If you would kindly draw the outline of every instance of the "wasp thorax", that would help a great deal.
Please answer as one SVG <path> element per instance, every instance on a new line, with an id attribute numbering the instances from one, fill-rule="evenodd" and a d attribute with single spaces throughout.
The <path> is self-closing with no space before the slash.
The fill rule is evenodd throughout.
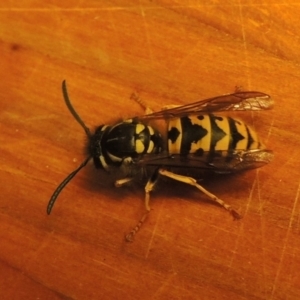
<path id="1" fill-rule="evenodd" d="M 150 126 L 130 120 L 111 126 L 102 126 L 97 129 L 94 135 L 91 139 L 90 146 L 90 152 L 94 159 L 95 165 L 97 167 L 102 167 L 106 169 L 111 165 L 119 166 L 126 158 L 136 158 L 144 154 L 159 153 L 162 147 L 162 139 L 160 133 L 155 130 Z"/>

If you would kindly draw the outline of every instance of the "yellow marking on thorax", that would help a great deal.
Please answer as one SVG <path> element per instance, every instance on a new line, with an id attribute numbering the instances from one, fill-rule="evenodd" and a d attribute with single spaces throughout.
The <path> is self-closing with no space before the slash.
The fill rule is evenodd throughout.
<path id="1" fill-rule="evenodd" d="M 152 135 L 155 133 L 153 128 L 151 126 L 147 126 L 148 130 L 149 130 L 149 134 Z"/>
<path id="2" fill-rule="evenodd" d="M 151 139 L 149 142 L 148 150 L 147 148 L 147 153 L 151 153 L 153 151 L 154 147 L 154 143 Z"/>
<path id="3" fill-rule="evenodd" d="M 137 134 L 138 134 L 144 130 L 145 129 L 145 125 L 141 124 L 136 124 L 136 131 L 135 129 L 136 133 Z"/>
<path id="4" fill-rule="evenodd" d="M 145 148 L 145 147 L 142 141 L 138 139 L 135 141 L 135 151 L 140 154 L 144 152 Z"/>

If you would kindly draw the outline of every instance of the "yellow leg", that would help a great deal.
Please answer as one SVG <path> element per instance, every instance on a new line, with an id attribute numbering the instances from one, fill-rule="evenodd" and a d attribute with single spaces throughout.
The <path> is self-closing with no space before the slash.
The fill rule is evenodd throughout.
<path id="1" fill-rule="evenodd" d="M 118 188 L 123 186 L 127 184 L 129 182 L 133 180 L 133 178 L 131 177 L 126 177 L 115 181 L 115 187 L 119 187 Z"/>
<path id="2" fill-rule="evenodd" d="M 234 210 L 231 206 L 227 204 L 216 196 L 205 189 L 200 185 L 197 182 L 194 178 L 186 176 L 179 175 L 163 169 L 159 169 L 159 174 L 190 185 L 194 186 L 209 197 L 209 199 L 217 203 L 223 207 L 232 214 L 232 216 L 236 219 L 240 219 L 241 217 L 239 213 Z"/>
<path id="3" fill-rule="evenodd" d="M 158 179 L 159 171 L 157 168 L 145 186 L 145 205 L 146 211 L 135 227 L 130 231 L 130 233 L 125 236 L 125 240 L 128 242 L 132 242 L 136 234 L 140 229 L 143 224 L 147 218 L 151 210 L 149 203 L 150 201 L 150 193 L 153 189 Z"/>
<path id="4" fill-rule="evenodd" d="M 141 105 L 145 110 L 145 115 L 147 115 L 153 113 L 153 110 L 145 104 L 145 102 L 140 98 L 138 94 L 134 92 L 134 93 L 131 94 L 130 99 L 134 100 L 135 101 Z M 161 108 L 161 110 L 166 110 L 174 108 L 181 106 L 182 105 L 176 105 L 170 104 L 172 105 L 166 105 Z"/>
<path id="5" fill-rule="evenodd" d="M 163 106 L 161 110 L 166 110 L 179 107 L 183 105 L 175 105 L 169 104 L 171 105 L 167 105 Z"/>
<path id="6" fill-rule="evenodd" d="M 131 97 L 129 98 L 134 100 L 138 103 L 145 109 L 145 115 L 147 115 L 153 113 L 153 110 L 147 106 L 144 102 L 139 96 L 137 93 L 132 93 Z"/>

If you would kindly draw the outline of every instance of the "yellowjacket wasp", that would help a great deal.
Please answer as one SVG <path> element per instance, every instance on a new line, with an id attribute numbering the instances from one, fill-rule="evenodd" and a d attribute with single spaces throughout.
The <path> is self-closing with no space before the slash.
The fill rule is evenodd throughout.
<path id="1" fill-rule="evenodd" d="M 272 108 L 273 102 L 269 95 L 260 92 L 250 91 L 238 91 L 232 94 L 220 96 L 185 105 L 162 110 L 137 117 L 112 125 L 102 125 L 96 128 L 95 133 L 91 133 L 74 109 L 69 98 L 65 81 L 62 82 L 62 89 L 65 102 L 71 113 L 85 131 L 89 139 L 88 149 L 89 155 L 80 166 L 66 177 L 60 184 L 54 192 L 47 207 L 47 213 L 50 214 L 57 197 L 70 180 L 92 159 L 96 168 L 101 168 L 107 170 L 118 168 L 124 172 L 124 178 L 116 181 L 115 185 L 119 187 L 142 175 L 151 166 L 154 170 L 148 179 L 145 189 L 145 202 L 146 212 L 138 223 L 126 237 L 126 241 L 132 241 L 135 235 L 140 228 L 150 212 L 150 193 L 161 175 L 193 186 L 203 192 L 213 201 L 219 204 L 231 213 L 234 218 L 240 218 L 239 214 L 226 203 L 202 187 L 194 178 L 182 175 L 186 169 L 201 170 L 207 170 L 216 173 L 233 173 L 238 171 L 260 167 L 270 162 L 273 157 L 272 151 L 266 149 L 253 129 L 241 121 L 230 117 L 216 115 L 212 113 L 223 111 L 258 111 Z M 148 124 L 156 120 L 166 120 L 165 129 L 158 131 Z M 179 171 L 174 173 L 171 169 L 175 169 Z"/>

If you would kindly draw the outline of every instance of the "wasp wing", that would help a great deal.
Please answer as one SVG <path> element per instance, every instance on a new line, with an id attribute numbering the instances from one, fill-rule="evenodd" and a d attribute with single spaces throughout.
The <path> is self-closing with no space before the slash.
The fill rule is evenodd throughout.
<path id="1" fill-rule="evenodd" d="M 269 150 L 254 149 L 256 150 L 246 150 L 224 151 L 205 152 L 200 155 L 193 153 L 186 155 L 162 153 L 154 155 L 152 154 L 146 154 L 136 162 L 140 166 L 161 166 L 167 168 L 183 168 L 187 169 L 189 168 L 205 170 L 210 170 L 216 173 L 234 173 L 239 171 L 261 167 L 271 161 L 273 157 L 273 152 Z"/>
<path id="2" fill-rule="evenodd" d="M 169 109 L 163 110 L 146 115 L 138 117 L 139 120 L 166 119 L 175 117 L 179 117 L 187 115 L 196 114 L 200 112 L 204 112 L 209 113 L 209 112 L 226 111 L 245 111 L 249 110 L 251 111 L 271 109 L 273 105 L 273 102 L 270 96 L 266 94 L 261 92 L 249 91 L 243 91 L 231 94 L 219 96 L 204 100 L 202 100 L 189 104 Z"/>

